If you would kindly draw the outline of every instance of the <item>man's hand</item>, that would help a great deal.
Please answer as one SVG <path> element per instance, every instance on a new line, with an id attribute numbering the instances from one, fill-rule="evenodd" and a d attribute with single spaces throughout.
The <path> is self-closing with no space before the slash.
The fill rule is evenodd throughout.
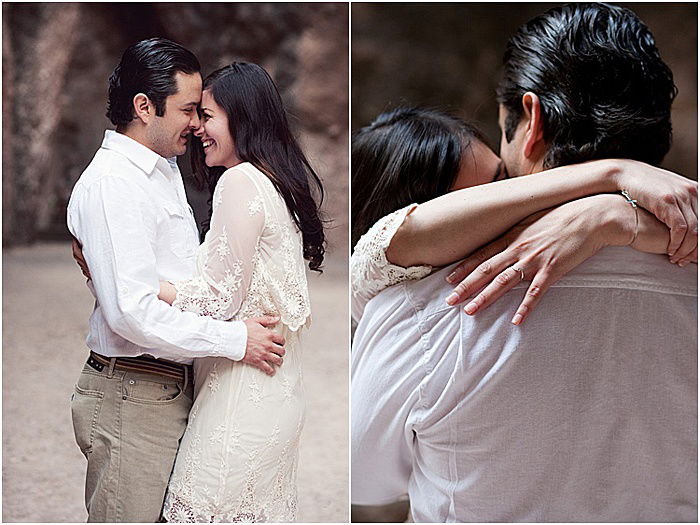
<path id="1" fill-rule="evenodd" d="M 282 366 L 282 357 L 285 353 L 284 347 L 285 341 L 281 335 L 275 333 L 271 330 L 279 321 L 279 317 L 264 316 L 262 317 L 249 319 L 243 322 L 246 324 L 248 335 L 245 355 L 242 361 L 258 368 L 267 374 L 273 376 L 275 371 L 272 365 Z"/>
<path id="2" fill-rule="evenodd" d="M 82 249 L 81 245 L 75 237 L 72 237 L 72 253 L 74 258 L 76 262 L 80 268 L 84 276 L 89 280 L 91 280 L 91 276 L 86 262 L 83 256 Z"/>

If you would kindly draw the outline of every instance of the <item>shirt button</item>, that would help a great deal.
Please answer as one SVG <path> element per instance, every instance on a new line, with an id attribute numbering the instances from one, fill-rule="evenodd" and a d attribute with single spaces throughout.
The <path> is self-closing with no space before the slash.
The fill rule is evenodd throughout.
<path id="1" fill-rule="evenodd" d="M 135 381 L 132 379 L 130 381 L 129 379 L 129 384 L 133 385 L 134 383 L 135 385 Z"/>
<path id="2" fill-rule="evenodd" d="M 126 286 L 122 286 L 120 290 L 120 291 L 122 294 L 126 294 L 128 292 L 128 288 Z"/>

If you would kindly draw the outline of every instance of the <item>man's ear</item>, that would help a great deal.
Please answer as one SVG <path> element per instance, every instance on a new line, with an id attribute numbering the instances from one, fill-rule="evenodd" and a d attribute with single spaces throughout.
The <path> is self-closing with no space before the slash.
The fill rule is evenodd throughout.
<path id="1" fill-rule="evenodd" d="M 133 99 L 133 106 L 136 118 L 140 119 L 146 125 L 151 119 L 154 114 L 154 108 L 148 96 L 143 93 L 137 93 Z"/>
<path id="2" fill-rule="evenodd" d="M 523 113 L 524 117 L 527 121 L 524 149 L 524 154 L 526 158 L 530 158 L 540 150 L 543 146 L 543 124 L 539 97 L 534 92 L 526 92 L 522 98 Z"/>

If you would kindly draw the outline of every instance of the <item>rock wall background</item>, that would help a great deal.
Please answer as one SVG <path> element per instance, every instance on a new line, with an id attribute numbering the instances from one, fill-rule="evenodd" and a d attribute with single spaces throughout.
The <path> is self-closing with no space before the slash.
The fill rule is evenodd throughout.
<path id="1" fill-rule="evenodd" d="M 421 105 L 446 109 L 479 125 L 486 133 L 495 148 L 499 142 L 495 89 L 499 76 L 502 57 L 508 39 L 522 23 L 558 4 L 546 3 L 415 3 L 406 4 L 353 3 L 351 7 L 352 27 L 352 130 L 366 125 L 383 110 L 403 104 Z M 697 180 L 697 78 L 697 3 L 625 3 L 620 4 L 634 11 L 647 25 L 654 35 L 662 57 L 672 69 L 679 92 L 673 106 L 674 144 L 664 162 L 665 167 Z"/>
<path id="2" fill-rule="evenodd" d="M 331 253 L 346 255 L 348 221 L 348 4 L 335 3 L 131 3 L 127 4 L 77 3 L 3 3 L 3 245 L 27 244 L 39 239 L 66 239 L 65 208 L 73 185 L 101 143 L 104 129 L 114 128 L 105 116 L 107 80 L 125 48 L 143 38 L 162 36 L 183 44 L 198 56 L 205 74 L 236 60 L 255 61 L 267 69 L 278 85 L 304 149 L 326 186 L 325 213 L 332 221 L 329 237 Z M 188 194 L 199 221 L 206 210 L 206 196 L 188 186 Z M 185 180 L 189 180 L 189 160 L 183 157 L 180 164 Z"/>

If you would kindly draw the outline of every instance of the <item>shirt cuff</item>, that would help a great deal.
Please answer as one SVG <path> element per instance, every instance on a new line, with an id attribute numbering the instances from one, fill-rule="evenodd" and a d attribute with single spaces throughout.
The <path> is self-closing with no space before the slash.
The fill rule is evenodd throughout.
<path id="1" fill-rule="evenodd" d="M 247 327 L 243 321 L 219 322 L 221 343 L 215 347 L 215 354 L 237 361 L 241 361 L 245 356 L 247 343 Z"/>

